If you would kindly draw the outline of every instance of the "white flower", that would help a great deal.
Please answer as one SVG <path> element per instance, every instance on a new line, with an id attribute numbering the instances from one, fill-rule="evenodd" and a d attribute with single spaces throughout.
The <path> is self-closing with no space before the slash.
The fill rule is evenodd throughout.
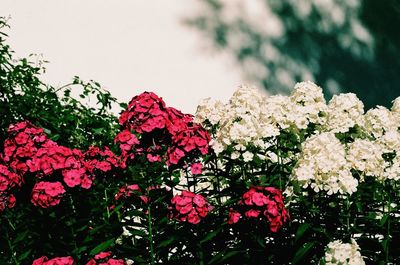
<path id="1" fill-rule="evenodd" d="M 299 159 L 292 173 L 292 179 L 296 181 L 305 188 L 309 186 L 316 192 L 324 191 L 329 195 L 338 193 L 343 194 L 351 194 L 357 190 L 358 181 L 352 175 L 349 165 L 346 160 L 346 155 L 345 148 L 335 136 L 333 133 L 321 133 L 308 138 L 302 145 L 302 151 Z"/>
<path id="2" fill-rule="evenodd" d="M 244 162 L 247 162 L 252 161 L 254 156 L 253 153 L 252 153 L 248 151 L 246 151 L 246 152 L 242 154 L 242 155 Z"/>
<path id="3" fill-rule="evenodd" d="M 231 155 L 231 159 L 235 160 L 239 158 L 240 157 L 240 153 L 238 152 L 233 152 Z"/>
<path id="4" fill-rule="evenodd" d="M 364 265 L 365 263 L 361 255 L 359 246 L 354 239 L 351 239 L 351 243 L 344 243 L 343 244 L 341 240 L 337 240 L 329 243 L 326 250 L 324 260 L 325 258 L 326 265 Z"/>
<path id="5" fill-rule="evenodd" d="M 397 125 L 395 117 L 387 108 L 380 106 L 376 106 L 378 107 L 368 110 L 364 117 L 365 121 L 364 122 L 364 127 L 366 131 L 370 133 L 376 138 L 381 137 L 385 132 L 393 130 L 397 130 Z"/>
<path id="6" fill-rule="evenodd" d="M 300 129 L 306 129 L 309 123 L 318 124 L 324 124 L 326 119 L 324 113 L 326 112 L 327 108 L 326 102 L 323 95 L 322 88 L 312 82 L 308 81 L 306 82 L 297 83 L 294 88 L 290 97 L 290 100 L 295 104 L 290 108 L 293 108 L 292 112 L 294 120 L 295 125 Z"/>
<path id="7" fill-rule="evenodd" d="M 197 108 L 195 116 L 195 122 L 198 123 L 203 123 L 208 120 L 211 124 L 212 125 L 216 125 L 222 119 L 220 118 L 224 116 L 225 110 L 225 105 L 220 101 L 213 100 L 210 98 L 206 98 L 201 101 Z"/>
<path id="8" fill-rule="evenodd" d="M 396 152 L 400 153 L 400 132 L 396 130 L 388 130 L 390 131 L 386 131 L 382 136 L 377 139 L 377 141 L 382 147 L 384 153 L 389 153 L 394 151 L 398 151 Z"/>
<path id="9" fill-rule="evenodd" d="M 290 119 L 290 112 L 292 108 L 293 103 L 291 102 L 289 97 L 280 95 L 275 96 L 271 96 L 265 99 L 265 103 L 262 109 L 262 113 L 260 122 L 275 125 L 279 129 L 285 129 L 289 127 L 294 122 L 294 118 Z"/>
<path id="10" fill-rule="evenodd" d="M 383 174 L 383 178 L 381 179 L 389 179 L 397 181 L 400 180 L 400 157 L 398 153 L 397 156 L 393 159 L 392 164 L 385 168 L 385 172 Z"/>
<path id="11" fill-rule="evenodd" d="M 327 117 L 327 122 L 325 125 L 326 130 L 334 132 L 347 132 L 348 130 L 356 125 L 362 126 L 363 123 L 364 107 L 363 103 L 359 100 L 355 94 L 351 93 L 346 94 L 334 95 L 328 104 Z"/>
<path id="12" fill-rule="evenodd" d="M 224 148 L 223 144 L 214 140 L 212 140 L 210 144 L 214 151 L 217 155 L 223 151 L 224 149 Z"/>
<path id="13" fill-rule="evenodd" d="M 134 264 L 134 261 L 130 259 L 126 259 L 125 262 L 127 265 L 131 265 Z"/>
<path id="14" fill-rule="evenodd" d="M 399 113 L 400 115 L 400 97 L 397 97 L 396 99 L 392 101 L 392 106 L 391 111 L 397 113 Z"/>
<path id="15" fill-rule="evenodd" d="M 362 139 L 357 139 L 349 145 L 349 148 L 347 158 L 352 168 L 362 172 L 364 175 L 377 177 L 379 179 L 383 177 L 383 173 L 385 166 L 385 162 L 382 156 L 383 152 L 382 146 L 378 142 Z"/>
<path id="16" fill-rule="evenodd" d="M 263 114 L 266 98 L 260 91 L 254 88 L 246 86 L 241 86 L 235 92 L 227 104 L 216 102 L 212 103 L 209 99 L 205 100 L 198 108 L 196 116 L 197 120 L 203 122 L 207 120 L 214 124 L 218 124 L 218 129 L 213 140 L 212 144 L 214 151 L 218 154 L 227 149 L 231 144 L 237 151 L 245 151 L 248 145 L 257 146 L 261 148 L 265 148 L 269 146 L 263 139 L 279 135 L 279 129 L 271 119 Z M 215 118 L 210 119 L 211 116 Z"/>

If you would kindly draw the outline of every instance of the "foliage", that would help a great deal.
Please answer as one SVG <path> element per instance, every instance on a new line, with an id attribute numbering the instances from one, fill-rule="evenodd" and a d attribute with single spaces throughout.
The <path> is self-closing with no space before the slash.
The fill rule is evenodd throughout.
<path id="1" fill-rule="evenodd" d="M 4 18 L 0 18 L 0 117 L 0 139 L 5 139 L 7 126 L 17 121 L 28 120 L 45 129 L 50 134 L 52 139 L 57 140 L 64 145 L 78 147 L 87 147 L 92 144 L 110 144 L 112 140 L 112 135 L 116 127 L 116 119 L 110 112 L 112 105 L 118 104 L 109 92 L 102 89 L 99 83 L 93 81 L 85 82 L 75 76 L 71 83 L 58 88 L 44 84 L 40 79 L 40 75 L 44 70 L 42 62 L 34 63 L 28 58 L 14 59 L 12 49 L 6 43 L 6 37 L 5 30 L 8 26 Z M 81 103 L 93 98 L 97 99 L 97 107 L 92 107 Z M 74 98 L 71 94 L 79 94 L 79 100 Z"/>
<path id="2" fill-rule="evenodd" d="M 339 92 L 352 92 L 357 94 L 368 109 L 377 105 L 389 106 L 392 99 L 397 96 L 398 74 L 400 67 L 398 59 L 400 52 L 400 38 L 396 31 L 400 24 L 400 3 L 395 0 L 386 1 L 360 0 L 343 1 L 339 0 L 319 1 L 289 1 L 261 0 L 245 2 L 239 1 L 207 0 L 199 3 L 201 11 L 194 17 L 187 18 L 188 24 L 196 28 L 209 40 L 213 43 L 216 49 L 227 51 L 236 60 L 248 79 L 272 93 L 289 93 L 288 89 L 296 82 L 304 80 L 313 80 L 325 88 L 324 93 L 328 98 Z"/>

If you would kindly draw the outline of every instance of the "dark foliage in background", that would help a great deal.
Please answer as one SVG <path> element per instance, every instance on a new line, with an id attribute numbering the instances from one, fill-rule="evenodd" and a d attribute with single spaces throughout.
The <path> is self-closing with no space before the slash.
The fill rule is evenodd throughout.
<path id="1" fill-rule="evenodd" d="M 399 95 L 400 74 L 400 33 L 400 2 L 396 0 L 381 1 L 375 0 L 364 0 L 344 1 L 340 0 L 324 1 L 292 1 L 260 0 L 249 3 L 234 1 L 207 0 L 201 2 L 203 9 L 197 13 L 197 17 L 187 19 L 188 24 L 200 30 L 206 37 L 212 41 L 217 49 L 225 50 L 232 55 L 251 82 L 257 82 L 271 93 L 287 93 L 289 88 L 296 82 L 306 80 L 312 77 L 316 83 L 323 87 L 327 98 L 339 92 L 352 92 L 357 94 L 364 103 L 367 109 L 376 105 L 389 106 L 392 99 Z M 258 3 L 248 14 L 244 5 Z M 258 14 L 264 12 L 262 17 L 254 15 L 254 8 Z M 278 28 L 282 28 L 281 34 Z M 278 33 L 273 33 L 278 29 Z"/>

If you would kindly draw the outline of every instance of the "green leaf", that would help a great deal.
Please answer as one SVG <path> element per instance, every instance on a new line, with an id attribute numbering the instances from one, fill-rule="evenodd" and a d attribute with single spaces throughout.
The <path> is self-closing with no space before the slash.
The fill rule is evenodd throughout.
<path id="1" fill-rule="evenodd" d="M 18 235 L 13 241 L 13 244 L 15 244 L 25 239 L 26 236 L 28 235 L 29 231 L 25 231 L 19 234 Z"/>
<path id="2" fill-rule="evenodd" d="M 165 240 L 161 241 L 158 245 L 159 248 L 165 247 L 169 245 L 174 241 L 175 241 L 176 238 L 173 236 L 171 236 L 171 237 Z"/>
<path id="3" fill-rule="evenodd" d="M 31 252 L 32 250 L 33 249 L 29 249 L 23 253 L 22 254 L 18 256 L 18 261 L 20 261 L 20 262 L 27 258 Z"/>
<path id="4" fill-rule="evenodd" d="M 216 230 L 209 233 L 200 241 L 200 244 L 202 244 L 214 238 L 222 229 L 222 227 L 221 227 L 217 229 Z"/>
<path id="5" fill-rule="evenodd" d="M 90 251 L 90 255 L 95 255 L 105 250 L 109 247 L 114 244 L 115 239 L 113 238 L 111 239 L 110 239 L 100 244 L 94 248 Z"/>
<path id="6" fill-rule="evenodd" d="M 389 217 L 389 214 L 385 214 L 380 221 L 380 222 L 379 226 L 382 227 L 384 226 L 387 221 Z"/>
<path id="7" fill-rule="evenodd" d="M 302 223 L 298 228 L 295 235 L 295 241 L 299 240 L 307 230 L 311 227 L 310 224 L 306 223 Z"/>
<path id="8" fill-rule="evenodd" d="M 292 261 L 292 264 L 298 264 L 298 262 L 302 261 L 315 244 L 315 242 L 308 242 L 305 244 L 296 252 L 294 257 Z"/>
<path id="9" fill-rule="evenodd" d="M 224 261 L 234 256 L 244 253 L 244 250 L 239 251 L 237 250 L 226 250 L 222 252 L 221 252 L 211 259 L 208 264 L 212 265 L 213 264 L 220 264 Z"/>

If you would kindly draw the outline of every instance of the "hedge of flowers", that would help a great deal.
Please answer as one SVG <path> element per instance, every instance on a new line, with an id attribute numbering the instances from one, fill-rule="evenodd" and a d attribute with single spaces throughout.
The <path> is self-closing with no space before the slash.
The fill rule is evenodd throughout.
<path id="1" fill-rule="evenodd" d="M 320 87 L 310 82 L 297 83 L 290 96 L 266 96 L 255 88 L 241 86 L 226 103 L 209 99 L 202 101 L 194 117 L 168 106 L 154 93 L 146 92 L 134 97 L 119 118 L 120 129 L 113 146 L 93 146 L 86 150 L 73 149 L 59 144 L 48 136 L 44 130 L 26 120 L 10 125 L 0 156 L 0 222 L 3 232 L 0 253 L 9 264 L 254 264 L 400 264 L 400 192 L 398 188 L 400 176 L 400 98 L 394 100 L 391 110 L 380 106 L 364 112 L 363 104 L 353 93 L 336 95 L 327 104 Z"/>

